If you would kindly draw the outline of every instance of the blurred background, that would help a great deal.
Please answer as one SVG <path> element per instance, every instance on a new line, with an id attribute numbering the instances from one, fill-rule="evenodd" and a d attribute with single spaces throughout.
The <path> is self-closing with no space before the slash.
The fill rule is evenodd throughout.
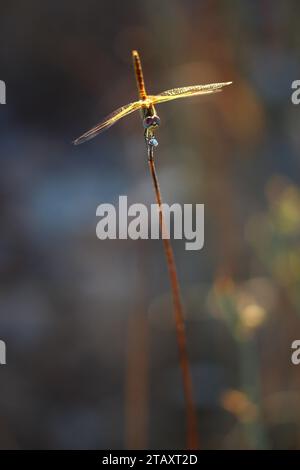
<path id="1" fill-rule="evenodd" d="M 299 138 L 300 108 L 291 103 L 291 83 L 300 77 L 299 1 L 259 0 L 141 1 L 58 0 L 2 0 L 0 22 L 0 79 L 7 83 L 7 104 L 0 107 L 0 195 L 1 217 L 0 250 L 0 337 L 7 344 L 7 365 L 0 368 L 0 447 L 4 449 L 50 449 L 185 448 L 185 413 L 167 271 L 161 241 L 101 240 L 96 239 L 96 207 L 102 203 L 117 203 L 119 195 L 128 195 L 129 203 L 153 204 L 154 196 L 146 159 L 142 129 L 138 114 L 132 114 L 95 140 L 75 148 L 70 142 L 119 106 L 136 99 L 136 88 L 130 52 L 134 47 L 141 52 L 147 88 L 152 95 L 173 87 L 231 80 L 235 83 L 221 94 L 162 104 L 158 109 L 162 122 L 158 135 L 157 168 L 165 203 L 205 203 L 205 247 L 200 251 L 186 251 L 184 241 L 173 242 L 186 313 L 188 344 L 197 406 L 201 449 L 300 449 L 300 367 L 291 364 L 291 341 L 300 338 L 300 181 Z"/>

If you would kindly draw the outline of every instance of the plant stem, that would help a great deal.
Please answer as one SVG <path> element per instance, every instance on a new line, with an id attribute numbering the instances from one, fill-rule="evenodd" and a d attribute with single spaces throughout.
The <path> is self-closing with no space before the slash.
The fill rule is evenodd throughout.
<path id="1" fill-rule="evenodd" d="M 173 301 L 177 340 L 179 351 L 179 358 L 182 375 L 184 394 L 186 406 L 187 438 L 187 449 L 198 449 L 197 413 L 193 395 L 193 389 L 187 347 L 186 334 L 183 309 L 181 300 L 180 289 L 173 250 L 168 236 L 167 235 L 164 220 L 162 206 L 162 199 L 155 167 L 153 145 L 147 145 L 149 167 L 154 187 L 156 199 L 159 209 L 159 219 L 161 230 L 163 243 L 168 269 L 172 293 Z"/>

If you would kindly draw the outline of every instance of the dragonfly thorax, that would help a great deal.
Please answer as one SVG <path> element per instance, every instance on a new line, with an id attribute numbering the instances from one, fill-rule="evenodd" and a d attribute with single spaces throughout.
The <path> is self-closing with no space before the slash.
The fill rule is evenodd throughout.
<path id="1" fill-rule="evenodd" d="M 160 119 L 156 112 L 156 111 L 153 105 L 150 105 L 152 106 L 142 108 L 142 118 L 143 126 L 145 130 L 144 134 L 146 142 L 147 145 L 151 147 L 155 147 L 159 144 L 158 143 L 154 135 L 154 134 L 156 130 L 160 124 Z"/>
<path id="2" fill-rule="evenodd" d="M 160 119 L 153 104 L 149 105 L 151 106 L 143 106 L 142 109 L 142 117 L 143 127 L 147 130 L 151 130 L 157 128 L 160 124 Z"/>

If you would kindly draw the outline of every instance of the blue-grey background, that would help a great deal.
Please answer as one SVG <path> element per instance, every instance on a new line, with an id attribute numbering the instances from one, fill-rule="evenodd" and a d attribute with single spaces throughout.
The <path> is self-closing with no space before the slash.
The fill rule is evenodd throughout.
<path id="1" fill-rule="evenodd" d="M 151 204 L 154 200 L 138 113 L 129 116 L 95 140 L 75 149 L 70 141 L 119 106 L 137 98 L 130 53 L 134 47 L 141 52 L 147 88 L 153 94 L 172 87 L 231 80 L 235 83 L 221 94 L 163 104 L 158 108 L 162 123 L 158 137 L 157 165 L 163 196 L 166 202 L 205 203 L 205 246 L 200 252 L 185 251 L 184 241 L 175 241 L 174 246 L 186 311 L 188 340 L 198 413 L 201 448 L 244 448 L 300 449 L 300 368 L 291 364 L 291 342 L 300 338 L 300 244 L 299 130 L 300 108 L 291 103 L 291 83 L 299 77 L 299 2 L 262 0 L 141 1 L 58 0 L 2 0 L 0 8 L 0 78 L 7 84 L 7 105 L 0 105 L 0 199 L 1 221 L 0 244 L 0 338 L 7 343 L 7 366 L 0 366 L 0 447 L 4 449 L 185 448 L 185 415 L 166 268 L 161 241 L 99 241 L 96 237 L 96 207 L 103 202 L 116 203 L 119 195 L 128 195 L 129 201 Z"/>

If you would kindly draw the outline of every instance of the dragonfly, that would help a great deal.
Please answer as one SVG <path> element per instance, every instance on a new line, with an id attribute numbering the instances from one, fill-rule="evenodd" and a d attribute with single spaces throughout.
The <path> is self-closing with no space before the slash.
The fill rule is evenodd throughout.
<path id="1" fill-rule="evenodd" d="M 144 129 L 144 134 L 147 145 L 155 147 L 159 144 L 155 136 L 155 132 L 159 126 L 161 121 L 156 111 L 155 105 L 177 99 L 191 97 L 201 95 L 210 94 L 222 91 L 223 87 L 230 85 L 233 82 L 214 83 L 202 85 L 194 85 L 167 90 L 156 95 L 148 95 L 146 91 L 144 77 L 139 53 L 133 49 L 132 55 L 139 100 L 122 106 L 110 114 L 95 126 L 73 141 L 76 146 L 92 139 L 109 128 L 121 119 L 134 112 L 140 110 Z"/>

